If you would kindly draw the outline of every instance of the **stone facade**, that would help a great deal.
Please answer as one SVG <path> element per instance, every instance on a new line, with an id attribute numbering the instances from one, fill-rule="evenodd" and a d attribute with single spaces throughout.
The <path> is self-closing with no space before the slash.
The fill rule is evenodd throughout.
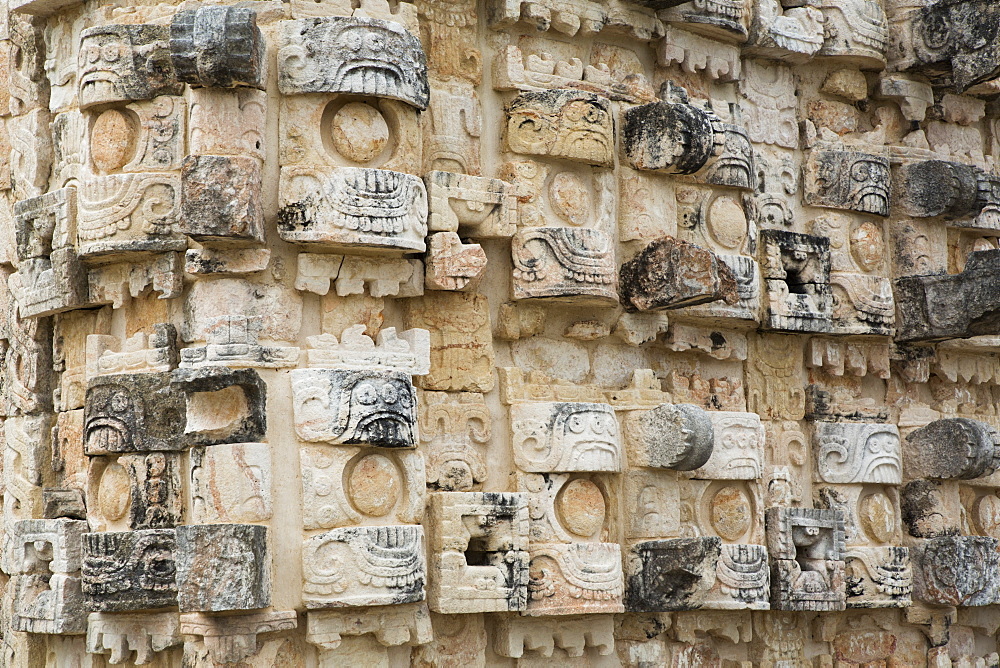
<path id="1" fill-rule="evenodd" d="M 0 212 L 0 666 L 12 668 L 393 666 L 472 668 L 528 666 L 788 668 L 1000 667 L 1000 2 L 993 0 L 258 0 L 239 2 L 9 0 L 0 12 Z"/>

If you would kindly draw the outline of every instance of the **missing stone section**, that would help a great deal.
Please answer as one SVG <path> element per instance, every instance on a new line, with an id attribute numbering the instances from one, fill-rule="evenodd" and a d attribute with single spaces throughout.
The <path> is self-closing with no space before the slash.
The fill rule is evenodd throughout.
<path id="1" fill-rule="evenodd" d="M 765 510 L 765 529 L 771 565 L 771 607 L 776 610 L 799 611 L 829 611 L 844 610 L 846 606 L 845 571 L 845 533 L 843 512 L 839 510 L 773 507 Z"/>

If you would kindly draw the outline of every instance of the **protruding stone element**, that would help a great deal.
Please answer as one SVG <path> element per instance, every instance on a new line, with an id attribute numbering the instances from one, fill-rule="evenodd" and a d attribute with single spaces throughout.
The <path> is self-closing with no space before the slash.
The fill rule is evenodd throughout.
<path id="1" fill-rule="evenodd" d="M 339 93 L 370 96 L 400 100 L 422 110 L 427 108 L 429 97 L 426 58 L 419 39 L 399 23 L 375 18 L 332 16 L 321 18 L 282 22 L 277 55 L 279 88 L 282 94 L 289 95 L 301 93 Z"/>
<path id="2" fill-rule="evenodd" d="M 240 615 L 213 616 L 200 613 L 189 613 L 180 615 L 180 631 L 183 635 L 201 637 L 211 660 L 220 664 L 236 664 L 257 654 L 259 642 L 257 636 L 265 634 L 291 630 L 297 627 L 297 613 L 293 610 L 287 611 L 272 611 Z"/>
<path id="3" fill-rule="evenodd" d="M 838 510 L 775 507 L 765 510 L 765 524 L 769 554 L 771 561 L 771 608 L 778 610 L 803 611 L 832 611 L 845 609 L 846 594 L 845 585 L 845 538 L 843 513 Z"/>
<path id="4" fill-rule="evenodd" d="M 441 231 L 460 232 L 473 238 L 508 238 L 515 233 L 517 221 L 517 202 L 514 186 L 501 180 L 440 171 L 433 171 L 424 176 L 429 198 L 429 228 L 432 232 Z"/>
<path id="5" fill-rule="evenodd" d="M 86 626 L 86 611 L 80 589 L 80 577 L 61 574 L 28 574 L 11 577 L 6 587 L 12 588 L 15 600 L 10 629 L 14 631 L 42 634 L 53 634 L 72 635 L 84 633 Z"/>
<path id="6" fill-rule="evenodd" d="M 980 536 L 950 536 L 934 538 L 921 542 L 911 549 L 914 575 L 913 598 L 934 605 L 967 606 L 980 606 L 996 604 L 998 600 L 997 587 L 1000 580 L 1000 554 L 997 539 Z"/>
<path id="7" fill-rule="evenodd" d="M 551 657 L 557 647 L 572 658 L 584 657 L 588 648 L 593 648 L 599 656 L 611 656 L 614 652 L 614 618 L 610 615 L 548 619 L 529 618 L 507 615 L 498 619 L 493 636 L 493 649 L 499 656 L 520 659 L 526 651 L 537 653 L 544 657 Z"/>
<path id="8" fill-rule="evenodd" d="M 908 547 L 860 547 L 850 548 L 845 555 L 845 578 L 847 594 L 847 608 L 905 608 L 911 606 L 911 595 L 913 588 L 913 576 Z"/>
<path id="9" fill-rule="evenodd" d="M 422 252 L 426 249 L 424 238 L 427 232 L 427 196 L 423 182 L 419 177 L 394 171 L 353 167 L 340 167 L 330 170 L 308 167 L 287 166 L 282 168 L 280 180 L 280 203 L 278 228 L 281 238 L 287 242 L 333 248 L 366 248 L 374 251 L 399 252 Z"/>
<path id="10" fill-rule="evenodd" d="M 298 362 L 300 350 L 296 347 L 270 346 L 259 345 L 258 340 L 262 323 L 257 317 L 242 315 L 226 315 L 209 319 L 203 330 L 207 345 L 184 348 L 180 352 L 180 367 L 185 368 L 226 367 L 250 367 L 277 368 L 293 366 Z"/>
<path id="11" fill-rule="evenodd" d="M 997 45 L 997 27 L 1000 22 L 1000 11 L 996 5 L 987 1 L 980 0 L 969 2 L 925 3 L 907 3 L 896 11 L 893 22 L 893 31 L 899 30 L 899 36 L 893 40 L 892 63 L 895 69 L 910 70 L 926 76 L 936 85 L 953 87 L 959 94 L 976 84 L 996 78 L 1000 72 L 1000 49 Z"/>
<path id="12" fill-rule="evenodd" d="M 819 51 L 824 42 L 823 15 L 817 8 L 807 6 L 783 8 L 779 0 L 756 0 L 750 26 L 748 43 L 743 49 L 748 53 L 797 63 L 805 61 Z"/>
<path id="13" fill-rule="evenodd" d="M 321 369 L 298 369 L 292 372 L 293 407 L 296 433 L 302 440 L 335 444 L 358 444 L 397 448 L 415 446 L 417 437 L 417 418 L 416 395 L 409 375 L 398 371 L 348 371 Z"/>
<path id="14" fill-rule="evenodd" d="M 992 426 L 984 422 L 968 418 L 950 418 L 937 420 L 909 434 L 905 440 L 903 461 L 908 478 L 926 478 L 970 480 L 990 475 L 1000 468 L 1000 436 Z"/>
<path id="15" fill-rule="evenodd" d="M 894 201 L 905 215 L 924 218 L 942 216 L 951 219 L 977 214 L 984 204 L 979 201 L 979 170 L 973 166 L 939 160 L 928 160 L 901 165 L 893 176 Z"/>
<path id="16" fill-rule="evenodd" d="M 723 543 L 716 567 L 716 584 L 709 593 L 702 607 L 707 609 L 738 610 L 748 609 L 757 610 L 769 610 L 770 586 L 770 568 L 767 549 L 763 545 L 747 544 L 733 544 Z"/>
<path id="17" fill-rule="evenodd" d="M 712 422 L 714 443 L 710 458 L 699 468 L 691 473 L 694 478 L 717 480 L 755 480 L 761 478 L 763 471 L 765 436 L 765 431 L 758 414 L 729 411 L 708 411 L 707 415 Z"/>
<path id="18" fill-rule="evenodd" d="M 171 384 L 171 375 L 166 373 L 141 373 L 137 374 L 116 374 L 92 378 L 88 383 L 84 419 L 84 447 L 88 455 L 110 454 L 132 452 L 182 450 L 185 446 L 186 407 L 184 394 Z"/>
<path id="19" fill-rule="evenodd" d="M 423 295 L 424 269 L 421 261 L 401 258 L 367 257 L 348 255 L 298 253 L 295 289 L 326 295 L 333 283 L 336 294 L 341 297 L 366 293 L 375 298 L 390 296 L 403 298 Z"/>
<path id="20" fill-rule="evenodd" d="M 959 524 L 960 515 L 964 512 L 953 486 L 937 480 L 920 479 L 909 482 L 900 489 L 900 511 L 903 529 L 911 536 L 919 538 L 931 538 L 958 534 L 960 529 Z"/>
<path id="21" fill-rule="evenodd" d="M 655 5 L 656 0 L 648 0 L 642 4 L 654 5 L 659 10 L 666 6 L 676 6 L 662 14 L 665 20 L 693 32 L 700 33 L 722 42 L 745 42 L 748 36 L 747 25 L 751 9 L 748 0 L 724 0 L 720 2 L 706 3 L 689 2 L 680 4 L 671 0 Z"/>
<path id="22" fill-rule="evenodd" d="M 175 529 L 150 529 L 124 532 L 88 533 L 83 538 L 84 557 L 82 571 L 82 588 L 89 610 L 100 612 L 117 612 L 163 608 L 177 605 Z"/>
<path id="23" fill-rule="evenodd" d="M 897 330 L 896 339 L 899 343 L 970 337 L 995 332 L 1000 315 L 1000 250 L 983 250 L 970 253 L 962 273 L 902 277 L 895 280 L 894 292 L 897 308 Z"/>
<path id="24" fill-rule="evenodd" d="M 884 98 L 896 101 L 905 120 L 921 122 L 925 120 L 927 111 L 934 103 L 934 95 L 932 87 L 925 82 L 899 74 L 886 74 L 880 79 L 878 92 Z"/>
<path id="25" fill-rule="evenodd" d="M 343 331 L 339 341 L 333 335 L 327 334 L 307 337 L 308 344 L 307 355 L 308 366 L 316 368 L 363 371 L 398 371 L 417 376 L 425 375 L 430 370 L 429 331 L 416 328 L 397 333 L 395 327 L 387 327 L 380 330 L 374 341 L 364 333 L 365 325 L 354 325 Z"/>
<path id="26" fill-rule="evenodd" d="M 422 601 L 425 597 L 426 565 L 423 544 L 423 528 L 419 526 L 371 526 L 334 529 L 308 539 L 303 545 L 303 596 L 307 609 L 334 607 L 392 605 Z"/>
<path id="27" fill-rule="evenodd" d="M 624 586 L 620 545 L 612 543 L 580 543 L 537 545 L 531 544 L 529 572 L 529 599 L 525 615 L 616 614 L 624 611 L 622 600 Z"/>
<path id="28" fill-rule="evenodd" d="M 709 414 L 703 409 L 690 404 L 663 404 L 653 409 L 629 413 L 624 422 L 625 443 L 628 451 L 628 461 L 631 466 L 640 466 L 687 471 L 698 469 L 708 461 L 712 454 L 715 441 L 713 424 Z"/>
<path id="29" fill-rule="evenodd" d="M 768 326 L 774 329 L 813 332 L 826 332 L 830 330 L 833 311 L 833 293 L 831 285 L 831 266 L 830 243 L 829 238 L 768 229 L 761 231 L 762 270 L 767 289 L 768 305 Z"/>
<path id="30" fill-rule="evenodd" d="M 157 653 L 181 644 L 179 620 L 176 612 L 157 613 L 147 613 L 133 615 L 118 613 L 113 614 L 93 613 L 89 616 L 87 627 L 87 652 L 93 654 L 111 654 L 106 660 L 112 664 L 120 664 L 132 659 L 137 666 L 153 662 Z"/>
<path id="31" fill-rule="evenodd" d="M 153 325 L 151 335 L 140 331 L 123 341 L 115 336 L 91 334 L 86 337 L 86 374 L 88 379 L 103 375 L 140 372 L 169 372 L 176 366 L 178 358 L 176 329 L 168 323 L 158 323 Z"/>
<path id="32" fill-rule="evenodd" d="M 822 11 L 824 28 L 824 43 L 817 55 L 831 58 L 866 69 L 882 70 L 886 64 L 886 52 L 889 41 L 889 27 L 885 12 L 879 0 L 813 0 L 808 4 Z"/>
<path id="33" fill-rule="evenodd" d="M 887 156 L 840 149 L 826 149 L 818 148 L 811 151 L 804 170 L 805 178 L 804 186 L 805 202 L 810 205 L 868 213 L 880 216 L 888 216 L 890 199 L 890 170 Z"/>
<path id="34" fill-rule="evenodd" d="M 480 244 L 464 244 L 456 232 L 443 232 L 430 235 L 428 253 L 426 260 L 426 274 L 425 285 L 429 290 L 475 291 L 486 268 L 487 258 L 486 254 Z"/>
<path id="35" fill-rule="evenodd" d="M 613 409 L 609 405 L 592 403 L 526 402 L 519 402 L 511 406 L 512 443 L 515 462 L 521 470 L 530 472 L 621 471 L 622 462 L 619 427 Z"/>
<path id="36" fill-rule="evenodd" d="M 523 229 L 514 236 L 511 247 L 513 259 L 513 299 L 550 298 L 579 303 L 592 302 L 599 303 L 618 302 L 617 277 L 613 241 L 606 233 L 590 228 L 539 227 Z"/>
<path id="37" fill-rule="evenodd" d="M 206 367 L 193 369 L 177 369 L 172 374 L 171 383 L 184 391 L 187 396 L 186 405 L 187 424 L 183 431 L 187 445 L 211 445 L 262 441 L 267 430 L 266 408 L 267 386 L 254 369 L 232 369 L 225 367 Z"/>
<path id="38" fill-rule="evenodd" d="M 344 636 L 356 636 L 372 634 L 381 645 L 388 647 L 403 645 L 423 645 L 432 641 L 433 635 L 429 611 L 424 603 L 398 604 L 361 610 L 332 611 L 308 611 L 307 616 L 307 641 L 323 649 L 332 650 L 340 646 Z"/>
<path id="39" fill-rule="evenodd" d="M 170 25 L 170 50 L 171 60 L 178 80 L 196 86 L 227 88 L 246 86 L 263 89 L 265 82 L 265 41 L 256 23 L 256 13 L 251 8 L 205 5 L 197 9 L 180 11 L 175 14 Z"/>
<path id="40" fill-rule="evenodd" d="M 228 245 L 264 241 L 263 224 L 264 217 L 261 199 L 261 163 L 257 158 L 204 155 L 193 155 L 185 160 L 181 176 L 181 231 L 198 242 Z"/>
<path id="41" fill-rule="evenodd" d="M 730 268 L 712 252 L 690 243 L 668 236 L 650 243 L 637 255 L 622 266 L 619 285 L 622 293 L 622 300 L 628 310 L 649 311 L 671 309 L 723 300 L 731 306 L 739 301 L 736 281 Z"/>
<path id="42" fill-rule="evenodd" d="M 430 494 L 428 520 L 431 527 L 430 546 L 430 563 L 431 577 L 428 589 L 429 607 L 436 612 L 447 614 L 463 614 L 476 612 L 523 611 L 527 606 L 529 523 L 527 497 L 518 493 L 450 492 Z"/>
<path id="43" fill-rule="evenodd" d="M 505 134 L 507 146 L 513 153 L 563 158 L 598 166 L 611 166 L 614 161 L 614 126 L 610 101 L 593 93 L 571 89 L 554 89 L 542 91 L 521 93 L 506 107 L 507 121 Z"/>
<path id="44" fill-rule="evenodd" d="M 267 527 L 244 524 L 182 525 L 176 529 L 177 556 L 176 564 L 177 600 L 181 612 L 212 612 L 236 610 L 252 610 L 269 606 L 271 601 L 271 561 Z"/>
<path id="45" fill-rule="evenodd" d="M 720 553 L 720 539 L 716 537 L 649 541 L 637 544 L 631 548 L 627 557 L 627 568 L 626 609 L 630 612 L 659 612 L 691 610 L 701 607 L 716 578 L 716 568 Z"/>
<path id="46" fill-rule="evenodd" d="M 118 24 L 89 28 L 82 32 L 79 53 L 79 69 L 77 73 L 78 97 L 80 107 L 85 108 L 102 103 L 151 99 L 159 95 L 179 95 L 183 86 L 177 81 L 170 59 L 169 44 L 170 30 L 168 26 L 145 24 Z"/>
<path id="47" fill-rule="evenodd" d="M 861 483 L 901 484 L 900 441 L 896 425 L 840 422 L 816 422 L 814 428 L 814 444 L 817 460 L 816 472 L 819 480 L 830 483 L 846 484 Z"/>

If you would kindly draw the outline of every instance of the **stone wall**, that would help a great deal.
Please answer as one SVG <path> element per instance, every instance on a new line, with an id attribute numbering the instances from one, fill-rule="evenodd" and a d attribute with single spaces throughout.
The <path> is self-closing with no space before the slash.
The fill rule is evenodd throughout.
<path id="1" fill-rule="evenodd" d="M 0 666 L 19 667 L 184 666 L 675 666 L 806 668 L 1000 665 L 1000 246 L 1000 4 L 995 0 L 571 0 L 269 0 L 220 5 L 129 0 L 8 0 L 0 25 L 0 207 L 2 476 Z"/>

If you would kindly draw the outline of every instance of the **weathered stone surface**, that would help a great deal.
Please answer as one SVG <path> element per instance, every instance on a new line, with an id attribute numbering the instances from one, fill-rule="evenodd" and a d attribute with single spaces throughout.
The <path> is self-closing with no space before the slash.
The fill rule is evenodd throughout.
<path id="1" fill-rule="evenodd" d="M 487 257 L 480 244 L 464 244 L 456 232 L 442 232 L 430 235 L 428 254 L 426 260 L 426 275 L 425 284 L 427 289 L 438 290 L 474 291 L 478 286 L 487 264 Z"/>
<path id="2" fill-rule="evenodd" d="M 720 539 L 716 537 L 650 541 L 639 543 L 632 547 L 627 557 L 626 588 L 626 609 L 630 612 L 660 612 L 697 609 L 703 604 L 708 592 L 715 583 L 716 567 L 720 553 Z"/>
<path id="3" fill-rule="evenodd" d="M 531 472 L 605 471 L 619 471 L 622 465 L 621 444 L 618 422 L 611 407 L 605 404 L 577 403 L 526 402 L 511 405 L 512 444 L 515 462 L 521 470 Z"/>
<path id="4" fill-rule="evenodd" d="M 257 442 L 262 440 L 267 430 L 266 406 L 267 398 L 267 385 L 254 369 L 234 369 L 218 366 L 209 368 L 178 369 L 171 373 L 171 383 L 187 395 L 186 409 L 187 424 L 183 432 L 187 445 L 212 445 L 228 443 Z"/>
<path id="5" fill-rule="evenodd" d="M 108 661 L 113 664 L 124 662 L 133 656 L 137 666 L 153 661 L 156 653 L 181 643 L 181 639 L 177 614 L 173 612 L 165 613 L 146 613 L 137 615 L 93 613 L 89 616 L 87 624 L 87 652 L 93 654 L 110 654 Z"/>
<path id="6" fill-rule="evenodd" d="M 810 154 L 805 170 L 805 203 L 819 206 L 856 211 L 888 217 L 890 200 L 890 174 L 888 157 L 838 149 L 814 149 Z"/>
<path id="7" fill-rule="evenodd" d="M 900 442 L 897 428 L 893 425 L 856 423 L 828 423 L 822 422 L 815 425 L 814 436 L 814 447 L 817 459 L 817 475 L 822 481 L 830 483 L 869 483 L 900 484 L 902 472 Z"/>
<path id="8" fill-rule="evenodd" d="M 716 569 L 716 581 L 714 586 L 709 592 L 702 607 L 706 609 L 739 610 L 745 609 L 762 610 L 769 610 L 770 588 L 770 567 L 767 550 L 764 546 L 751 544 L 734 544 L 722 543 Z"/>
<path id="9" fill-rule="evenodd" d="M 905 215 L 917 217 L 929 217 L 944 216 L 954 218 L 979 213 L 979 171 L 973 166 L 938 160 L 929 160 L 902 165 L 893 176 L 893 199 Z"/>
<path id="10" fill-rule="evenodd" d="M 613 163 L 614 143 L 614 124 L 609 100 L 589 92 L 569 89 L 557 89 L 522 93 L 506 106 L 507 117 L 505 135 L 507 145 L 514 153 L 562 158 L 602 166 L 609 166 Z"/>
<path id="11" fill-rule="evenodd" d="M 672 174 L 693 174 L 706 165 L 714 150 L 715 137 L 711 116 L 703 110 L 688 103 L 683 97 L 681 102 L 660 101 L 628 109 L 623 113 L 622 132 L 622 143 L 623 151 L 630 165 L 641 170 L 654 170 Z"/>
<path id="12" fill-rule="evenodd" d="M 903 277 L 895 280 L 894 293 L 897 305 L 898 323 L 896 339 L 901 342 L 928 341 L 952 338 L 966 338 L 994 331 L 998 307 L 993 303 L 997 292 L 992 283 L 1000 265 L 1000 250 L 983 250 L 970 253 L 962 273 Z"/>
<path id="13" fill-rule="evenodd" d="M 81 35 L 79 66 L 77 74 L 79 104 L 81 108 L 109 102 L 151 99 L 159 95 L 178 95 L 181 91 L 181 84 L 177 81 L 170 58 L 169 45 L 169 30 L 168 26 L 116 24 L 86 29 Z"/>
<path id="14" fill-rule="evenodd" d="M 256 14 L 252 9 L 207 5 L 194 10 L 181 11 L 174 15 L 170 27 L 170 56 L 177 78 L 182 82 L 200 86 L 227 88 L 238 86 L 264 87 L 265 63 L 265 47 L 264 38 L 256 24 Z"/>
<path id="15" fill-rule="evenodd" d="M 990 475 L 1000 468 L 1000 437 L 991 425 L 968 418 L 950 418 L 935 421 L 909 434 L 904 441 L 905 472 L 909 478 L 957 479 L 968 480 Z"/>
<path id="16" fill-rule="evenodd" d="M 824 237 L 794 233 L 783 230 L 762 230 L 760 249 L 762 257 L 761 265 L 767 290 L 768 324 L 771 328 L 794 331 L 827 332 L 831 326 L 833 298 L 831 284 L 831 258 L 828 239 Z"/>
<path id="17" fill-rule="evenodd" d="M 850 548 L 845 555 L 845 578 L 848 608 L 905 608 L 911 606 L 911 594 L 913 590 L 913 574 L 908 547 L 873 547 L 871 548 Z"/>
<path id="18" fill-rule="evenodd" d="M 153 609 L 176 606 L 178 592 L 176 579 L 177 559 L 174 529 L 150 529 L 124 532 L 87 533 L 83 539 L 82 588 L 88 610 L 100 612 L 116 612 Z"/>
<path id="19" fill-rule="evenodd" d="M 263 242 L 263 212 L 261 200 L 261 182 L 260 163 L 256 158 L 198 155 L 186 158 L 182 171 L 181 191 L 182 231 L 196 241 L 221 243 L 232 242 Z"/>
<path id="20" fill-rule="evenodd" d="M 710 251 L 690 243 L 671 237 L 665 237 L 649 244 L 635 257 L 621 267 L 620 286 L 623 301 L 629 310 L 645 311 L 670 309 L 722 300 L 732 306 L 738 299 L 736 280 L 728 266 Z"/>
<path id="21" fill-rule="evenodd" d="M 643 466 L 688 471 L 697 469 L 704 465 L 712 455 L 715 439 L 713 423 L 709 415 L 701 408 L 688 404 L 665 404 L 654 408 L 629 414 L 624 423 L 624 433 L 629 463 L 633 466 Z"/>
<path id="22" fill-rule="evenodd" d="M 702 466 L 693 471 L 691 475 L 696 478 L 718 480 L 756 480 L 762 476 L 765 444 L 765 431 L 757 414 L 728 411 L 709 411 L 707 415 L 711 421 L 714 444 L 709 458 Z"/>
<path id="23" fill-rule="evenodd" d="M 511 246 L 513 259 L 513 299 L 547 298 L 580 303 L 612 303 L 618 300 L 617 288 L 618 278 L 615 266 L 614 246 L 610 237 L 601 231 L 588 228 L 550 227 L 522 229 L 514 235 Z"/>
<path id="24" fill-rule="evenodd" d="M 613 543 L 572 543 L 537 546 L 532 544 L 530 552 L 529 575 L 529 600 L 524 614 L 533 616 L 599 613 L 619 613 L 624 611 L 623 602 L 624 587 L 622 566 L 621 547 Z"/>
<path id="25" fill-rule="evenodd" d="M 842 511 L 817 509 L 772 507 L 766 510 L 765 516 L 768 550 L 771 561 L 771 608 L 778 610 L 807 611 L 843 610 L 845 606 L 844 520 Z"/>
<path id="26" fill-rule="evenodd" d="M 928 539 L 911 548 L 914 576 L 913 598 L 934 605 L 981 606 L 995 604 L 997 600 L 997 581 L 1000 576 L 1000 559 L 997 539 L 979 536 L 952 536 Z"/>
<path id="27" fill-rule="evenodd" d="M 171 375 L 164 373 L 145 373 L 141 374 L 117 374 L 92 378 L 88 385 L 84 417 L 84 438 L 85 452 L 90 455 L 130 452 L 182 450 L 185 445 L 186 408 L 184 394 L 171 384 Z"/>
<path id="28" fill-rule="evenodd" d="M 279 88 L 283 94 L 330 92 L 379 97 L 404 101 L 421 110 L 427 107 L 429 96 L 426 59 L 419 40 L 399 23 L 375 18 L 333 16 L 315 19 L 302 19 L 282 23 L 277 56 Z"/>
<path id="29" fill-rule="evenodd" d="M 176 530 L 176 573 L 177 601 L 181 612 L 209 612 L 235 610 L 250 610 L 267 607 L 271 601 L 271 560 L 267 527 L 244 524 L 211 524 L 207 525 L 180 526 Z"/>
<path id="30" fill-rule="evenodd" d="M 223 522 L 241 523 L 265 521 L 272 517 L 272 468 L 270 447 L 264 443 L 239 443 L 193 448 L 190 452 L 190 463 L 191 517 L 194 522 L 208 524 Z"/>

